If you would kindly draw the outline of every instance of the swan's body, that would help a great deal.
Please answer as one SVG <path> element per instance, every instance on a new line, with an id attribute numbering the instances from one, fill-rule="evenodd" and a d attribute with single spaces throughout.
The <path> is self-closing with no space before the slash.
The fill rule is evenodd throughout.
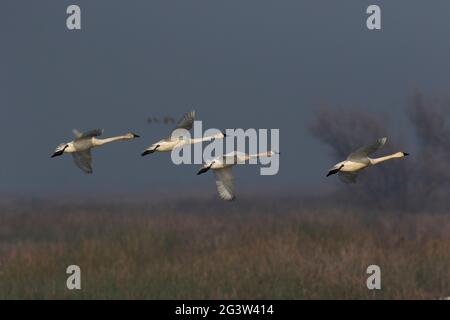
<path id="1" fill-rule="evenodd" d="M 399 152 L 389 155 L 377 158 L 370 158 L 369 155 L 375 152 L 379 149 L 386 143 L 387 139 L 385 136 L 384 138 L 378 139 L 374 144 L 362 147 L 358 149 L 354 152 L 349 155 L 347 159 L 338 163 L 331 168 L 328 173 L 327 177 L 334 174 L 338 173 L 339 178 L 344 182 L 349 183 L 355 183 L 358 173 L 369 166 L 378 164 L 385 161 L 396 158 L 400 158 L 404 157 L 409 154 L 404 152 Z"/>
<path id="2" fill-rule="evenodd" d="M 197 174 L 199 175 L 206 172 L 211 169 L 213 170 L 215 176 L 217 189 L 220 197 L 224 200 L 230 201 L 235 199 L 234 186 L 234 179 L 232 171 L 232 166 L 237 164 L 244 163 L 249 160 L 253 158 L 264 157 L 264 156 L 268 157 L 272 156 L 276 153 L 272 151 L 250 155 L 241 152 L 233 151 L 233 152 L 220 156 L 206 162 L 198 172 Z"/>
<path id="3" fill-rule="evenodd" d="M 97 129 L 82 133 L 74 129 L 75 139 L 67 143 L 63 143 L 58 146 L 51 157 L 55 157 L 63 155 L 64 153 L 68 153 L 72 154 L 75 164 L 82 170 L 87 173 L 91 173 L 93 172 L 91 164 L 92 160 L 91 151 L 92 148 L 116 141 L 129 140 L 139 137 L 139 136 L 133 133 L 128 133 L 123 135 L 102 139 L 96 137 L 100 136 L 103 132 L 103 130 Z"/>
<path id="4" fill-rule="evenodd" d="M 156 142 L 144 150 L 144 152 L 140 155 L 144 156 L 156 152 L 168 152 L 186 145 L 198 143 L 206 141 L 212 141 L 213 139 L 217 139 L 224 138 L 225 135 L 222 133 L 206 137 L 192 139 L 174 134 L 178 129 L 182 129 L 189 130 L 192 128 L 195 118 L 195 111 L 192 111 L 185 114 L 182 119 L 178 122 L 177 126 L 173 129 L 170 136 L 166 138 L 160 140 Z"/>

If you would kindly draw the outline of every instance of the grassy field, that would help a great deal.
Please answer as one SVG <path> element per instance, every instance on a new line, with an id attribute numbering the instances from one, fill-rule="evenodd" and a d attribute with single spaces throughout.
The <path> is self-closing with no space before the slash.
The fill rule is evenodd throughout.
<path id="1" fill-rule="evenodd" d="M 2 200 L 0 208 L 0 299 L 7 299 L 267 299 L 433 299 L 450 295 L 450 214 L 397 214 L 393 212 L 361 212 L 355 209 L 345 209 L 318 202 L 316 206 L 299 200 L 275 201 L 258 199 L 222 204 L 218 200 L 165 202 L 131 201 L 116 198 L 98 201 L 60 200 L 53 202 L 42 200 Z M 382 291 L 369 291 L 366 287 L 366 267 L 372 264 L 380 265 L 382 273 Z M 66 267 L 71 264 L 80 265 L 82 272 L 82 290 L 66 290 Z"/>

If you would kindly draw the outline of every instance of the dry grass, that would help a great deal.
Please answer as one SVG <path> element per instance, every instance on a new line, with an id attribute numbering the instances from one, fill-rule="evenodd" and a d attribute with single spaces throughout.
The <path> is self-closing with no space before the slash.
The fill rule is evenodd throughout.
<path id="1" fill-rule="evenodd" d="M 20 201 L 0 204 L 0 299 L 93 299 L 361 299 L 427 299 L 450 295 L 450 214 L 409 214 L 399 215 L 392 212 L 359 212 L 355 210 L 334 209 L 331 204 L 303 205 L 299 202 L 287 204 L 267 201 L 256 206 L 245 203 L 217 205 L 215 200 L 201 205 L 197 202 L 161 203 L 154 205 L 144 201 L 134 204 L 81 203 L 76 201 L 53 203 Z M 65 287 L 66 278 L 65 269 L 69 264 L 78 264 L 82 270 L 82 291 L 68 291 Z M 382 291 L 369 291 L 366 287 L 366 267 L 371 264 L 380 265 L 382 272 Z"/>

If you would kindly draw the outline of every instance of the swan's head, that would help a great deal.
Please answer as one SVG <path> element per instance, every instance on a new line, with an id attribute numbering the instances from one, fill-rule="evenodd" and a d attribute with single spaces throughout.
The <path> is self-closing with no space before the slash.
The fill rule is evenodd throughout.
<path id="1" fill-rule="evenodd" d="M 394 158 L 400 158 L 404 157 L 409 156 L 409 153 L 408 153 L 401 151 L 396 153 L 395 153 L 391 156 Z"/>
<path id="2" fill-rule="evenodd" d="M 139 138 L 140 136 L 134 133 L 130 132 L 131 133 L 127 133 L 126 136 L 126 137 L 130 139 Z"/>
<path id="3" fill-rule="evenodd" d="M 211 168 L 215 161 L 210 161 L 212 162 L 206 163 L 204 164 L 198 172 L 197 175 L 203 174 L 204 173 L 211 169 Z"/>
<path id="4" fill-rule="evenodd" d="M 61 156 L 68 147 L 69 149 L 69 143 L 62 143 L 57 146 L 54 152 L 51 157 L 52 158 L 59 156 Z"/>
<path id="5" fill-rule="evenodd" d="M 226 133 L 222 131 L 223 132 L 220 132 L 214 135 L 213 138 L 216 139 L 225 139 L 227 137 Z"/>
<path id="6" fill-rule="evenodd" d="M 270 157 L 274 156 L 275 155 L 279 155 L 280 153 L 281 152 L 277 152 L 275 151 L 271 150 L 267 152 L 267 156 Z"/>
<path id="7" fill-rule="evenodd" d="M 329 171 L 326 176 L 328 177 L 328 176 L 338 173 L 344 166 L 344 162 L 339 162 L 341 163 L 338 163 L 332 167 Z"/>

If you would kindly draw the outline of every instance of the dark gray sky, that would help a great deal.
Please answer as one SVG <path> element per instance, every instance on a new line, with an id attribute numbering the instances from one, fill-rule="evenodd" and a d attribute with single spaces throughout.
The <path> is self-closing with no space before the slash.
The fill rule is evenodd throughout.
<path id="1" fill-rule="evenodd" d="M 337 108 L 350 106 L 390 114 L 396 123 L 404 123 L 402 108 L 416 87 L 430 94 L 446 94 L 450 86 L 450 1 L 427 1 L 301 0 L 285 1 L 240 0 L 114 1 L 110 0 L 82 1 L 38 1 L 2 0 L 0 7 L 0 86 L 2 162 L 0 168 L 0 190 L 4 192 L 24 192 L 135 191 L 150 192 L 171 187 L 181 193 L 189 186 L 210 191 L 214 189 L 213 177 L 196 177 L 197 166 L 177 167 L 170 162 L 170 154 L 157 154 L 142 159 L 139 154 L 148 145 L 167 134 L 170 127 L 146 124 L 146 117 L 171 115 L 177 118 L 194 107 L 205 126 L 220 128 L 279 128 L 281 132 L 281 169 L 276 177 L 261 177 L 257 167 L 237 168 L 237 177 L 242 188 L 265 185 L 285 187 L 325 186 L 324 173 L 332 163 L 327 149 L 316 143 L 306 130 L 316 108 L 323 104 Z M 57 144 L 72 139 L 72 128 L 86 129 L 105 128 L 105 136 L 134 131 L 142 135 L 141 139 L 107 146 L 94 151 L 94 175 L 88 176 L 75 167 L 70 156 L 54 159 L 48 158 Z M 366 30 L 366 9 L 369 4 L 379 4 L 382 9 L 382 31 Z M 82 11 L 82 31 L 66 30 L 66 9 L 69 4 L 78 4 Z"/>

